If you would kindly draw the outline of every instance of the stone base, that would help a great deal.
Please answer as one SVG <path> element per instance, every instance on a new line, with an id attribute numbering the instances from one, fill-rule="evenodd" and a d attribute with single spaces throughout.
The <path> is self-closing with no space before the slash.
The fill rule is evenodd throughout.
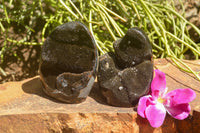
<path id="1" fill-rule="evenodd" d="M 199 132 L 200 128 L 200 82 L 190 75 L 181 71 L 168 60 L 165 59 L 155 60 L 155 67 L 166 73 L 167 83 L 167 87 L 171 90 L 179 88 L 190 88 L 194 90 L 197 95 L 194 101 L 190 103 L 192 109 L 191 114 L 187 119 L 181 121 L 175 119 L 168 115 L 167 116 L 163 125 L 158 128 L 152 128 L 146 119 L 144 119 L 137 115 L 136 108 L 124 108 L 109 106 L 99 91 L 96 83 L 89 97 L 83 103 L 77 104 L 66 104 L 58 101 L 46 95 L 42 90 L 42 85 L 39 76 L 19 82 L 9 82 L 0 85 L 0 133 L 25 133 L 29 132 L 38 133 L 45 133 L 52 132 L 61 133 L 70 132 L 68 133 L 79 132 L 81 133 L 86 132 L 98 132 L 130 133 L 128 132 L 135 133 L 139 132 L 144 133 L 173 133 L 177 132 L 186 133 L 194 132 L 195 133 Z M 187 64 L 195 70 L 200 71 L 200 61 L 187 61 Z"/>

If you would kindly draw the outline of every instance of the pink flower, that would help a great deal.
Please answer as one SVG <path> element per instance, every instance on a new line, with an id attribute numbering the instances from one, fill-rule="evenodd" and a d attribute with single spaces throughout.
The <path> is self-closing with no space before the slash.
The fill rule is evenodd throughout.
<path id="1" fill-rule="evenodd" d="M 166 82 L 165 74 L 159 70 L 155 70 L 155 76 L 151 84 L 151 95 L 144 96 L 140 98 L 138 105 L 137 111 L 140 116 L 147 119 L 152 127 L 160 127 L 163 123 L 167 112 L 173 117 L 180 120 L 187 118 L 191 109 L 189 104 L 188 103 L 192 101 L 196 96 L 195 92 L 189 88 L 185 89 L 177 89 L 167 93 Z"/>

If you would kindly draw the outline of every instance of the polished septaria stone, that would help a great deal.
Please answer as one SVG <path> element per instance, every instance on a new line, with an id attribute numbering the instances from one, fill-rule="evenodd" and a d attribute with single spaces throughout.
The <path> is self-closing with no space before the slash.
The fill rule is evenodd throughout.
<path id="1" fill-rule="evenodd" d="M 46 40 L 42 48 L 42 53 L 40 66 L 39 70 L 41 79 L 43 83 L 44 87 L 44 92 L 49 95 L 59 100 L 69 103 L 78 103 L 84 101 L 88 95 L 91 89 L 96 77 L 98 62 L 98 54 L 95 42 L 93 37 L 90 33 L 86 26 L 79 22 L 70 22 L 59 26 L 54 30 Z"/>
<path id="2" fill-rule="evenodd" d="M 101 56 L 100 59 L 98 74 L 98 80 L 99 84 L 102 94 L 106 97 L 107 101 L 110 105 L 126 107 L 130 107 L 136 105 L 140 97 L 148 93 L 153 76 L 152 48 L 148 38 L 143 31 L 137 28 L 131 28 L 122 39 L 118 40 L 114 43 L 114 47 L 115 53 L 108 53 Z"/>

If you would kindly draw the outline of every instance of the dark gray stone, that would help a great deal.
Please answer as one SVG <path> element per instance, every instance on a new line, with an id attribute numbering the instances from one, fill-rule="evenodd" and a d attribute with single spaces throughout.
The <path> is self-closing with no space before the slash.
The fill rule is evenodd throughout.
<path id="1" fill-rule="evenodd" d="M 153 69 L 152 54 L 152 50 L 151 45 L 148 38 L 143 31 L 137 28 L 133 28 L 128 30 L 127 34 L 121 39 L 114 42 L 115 53 L 108 53 L 101 56 L 100 59 L 98 75 L 98 81 L 102 94 L 106 97 L 107 101 L 110 105 L 126 107 L 130 107 L 136 105 L 140 97 L 148 93 L 153 76 Z"/>
<path id="2" fill-rule="evenodd" d="M 78 103 L 84 101 L 88 95 L 91 89 L 95 79 L 97 71 L 98 61 L 98 54 L 96 46 L 94 39 L 90 33 L 86 26 L 79 22 L 71 22 L 58 26 L 49 36 L 44 43 L 42 50 L 42 55 L 41 62 L 39 70 L 41 79 L 44 85 L 44 92 L 53 97 L 59 100 L 69 103 Z"/>
<path id="3" fill-rule="evenodd" d="M 146 60 L 151 60 L 152 56 L 152 48 L 149 40 L 145 33 L 140 29 L 138 28 L 132 28 L 128 30 L 125 36 L 117 41 L 115 41 L 113 46 L 114 46 L 115 53 L 117 61 L 117 65 L 122 68 L 125 68 L 137 65 Z"/>

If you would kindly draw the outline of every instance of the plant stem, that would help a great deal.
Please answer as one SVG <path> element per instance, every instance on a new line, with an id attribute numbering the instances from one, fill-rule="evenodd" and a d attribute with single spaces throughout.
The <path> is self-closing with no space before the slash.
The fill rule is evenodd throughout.
<path id="1" fill-rule="evenodd" d="M 67 10 L 68 11 L 77 19 L 80 18 L 72 11 L 71 10 L 63 1 L 64 0 L 59 0 L 60 2 Z"/>
<path id="2" fill-rule="evenodd" d="M 89 17 L 89 21 L 90 21 L 89 25 L 89 29 L 93 37 L 94 37 L 95 37 L 92 29 L 93 29 L 92 26 L 92 22 L 91 24 L 92 18 L 92 10 L 90 10 Z M 105 52 L 104 52 L 96 41 L 95 38 L 94 39 L 95 43 L 97 47 L 102 54 L 105 54 Z"/>

